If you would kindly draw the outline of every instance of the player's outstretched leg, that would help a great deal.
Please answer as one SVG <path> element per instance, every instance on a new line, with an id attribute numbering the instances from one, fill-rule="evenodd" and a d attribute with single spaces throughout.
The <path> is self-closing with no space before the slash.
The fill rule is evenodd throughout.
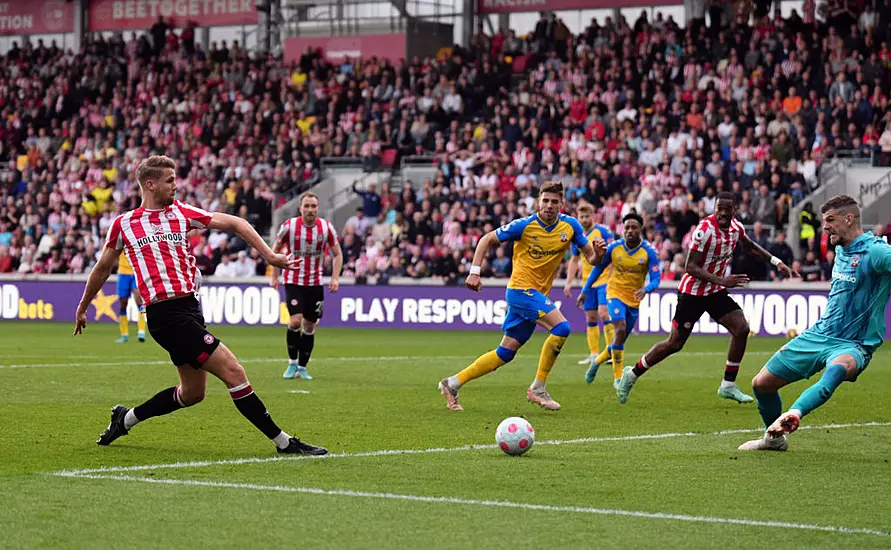
<path id="1" fill-rule="evenodd" d="M 833 360 L 826 368 L 820 380 L 802 393 L 789 410 L 774 421 L 768 428 L 768 433 L 775 435 L 790 434 L 797 430 L 803 417 L 824 404 L 831 398 L 837 388 L 846 380 L 855 380 L 857 373 L 857 364 L 851 355 L 844 355 Z"/>
<path id="2" fill-rule="evenodd" d="M 542 347 L 539 364 L 535 378 L 527 391 L 527 400 L 546 410 L 560 410 L 560 404 L 551 398 L 546 389 L 546 380 L 558 357 L 571 331 L 569 323 L 563 320 L 550 329 L 550 333 Z"/>
<path id="3" fill-rule="evenodd" d="M 109 425 L 97 441 L 97 444 L 107 446 L 120 437 L 127 435 L 132 428 L 138 423 L 153 417 L 169 414 L 185 407 L 193 405 L 203 400 L 206 374 L 200 371 L 195 371 L 187 365 L 180 368 L 181 385 L 164 389 L 142 404 L 130 410 L 123 405 L 116 405 L 111 412 L 111 421 Z M 191 369 L 191 373 L 184 369 Z"/>
<path id="4" fill-rule="evenodd" d="M 781 415 L 782 409 L 782 402 L 778 390 L 790 381 L 774 374 L 765 366 L 756 376 L 753 380 L 752 385 L 759 413 L 766 428 L 770 427 Z M 788 447 L 788 442 L 783 434 L 775 435 L 765 431 L 761 438 L 749 441 L 739 446 L 739 450 L 778 451 L 785 451 Z M 777 360 L 775 355 L 768 363 L 768 365 Z"/>
<path id="5" fill-rule="evenodd" d="M 463 407 L 458 403 L 458 391 L 465 383 L 489 373 L 509 362 L 514 358 L 521 344 L 515 340 L 505 337 L 497 349 L 490 351 L 476 359 L 473 363 L 455 375 L 441 380 L 437 386 L 446 400 L 447 409 L 455 411 L 463 411 Z M 515 348 L 510 350 L 506 345 Z"/>
<path id="6" fill-rule="evenodd" d="M 297 320 L 296 325 L 292 319 L 287 328 L 287 335 L 286 339 L 289 358 L 288 366 L 286 370 L 283 374 L 283 378 L 288 379 L 293 379 L 297 373 L 299 353 L 300 353 L 302 336 L 301 327 L 301 322 Z"/>
<path id="7" fill-rule="evenodd" d="M 730 332 L 731 336 L 728 352 L 728 357 L 725 367 L 724 376 L 717 393 L 720 398 L 732 400 L 741 403 L 748 403 L 754 400 L 751 396 L 744 394 L 738 387 L 736 381 L 740 364 L 744 355 L 750 328 L 741 309 L 735 309 L 722 317 L 717 321 Z"/>
<path id="8" fill-rule="evenodd" d="M 247 379 L 245 371 L 231 351 L 221 343 L 204 365 L 203 369 L 217 377 L 226 384 L 233 402 L 240 413 L 268 438 L 274 442 L 279 453 L 314 455 L 322 455 L 327 454 L 327 449 L 306 443 L 297 438 L 292 437 L 278 427 L 271 417 L 262 401 L 258 397 Z"/>

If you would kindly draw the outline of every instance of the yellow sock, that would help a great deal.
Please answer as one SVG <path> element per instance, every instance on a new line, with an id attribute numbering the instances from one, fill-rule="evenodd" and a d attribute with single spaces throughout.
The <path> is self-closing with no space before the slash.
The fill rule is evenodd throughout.
<path id="1" fill-rule="evenodd" d="M 141 312 L 138 315 L 137 326 L 138 324 L 138 331 L 141 332 L 145 332 L 146 330 L 146 321 L 145 314 Z"/>
<path id="2" fill-rule="evenodd" d="M 120 333 L 123 337 L 128 335 L 128 319 L 125 311 L 119 314 L 119 318 Z"/>
<path id="3" fill-rule="evenodd" d="M 607 347 L 608 346 L 613 343 L 615 332 L 613 324 L 611 322 L 604 325 L 604 334 Z"/>
<path id="4" fill-rule="evenodd" d="M 622 376 L 624 357 L 624 346 L 621 346 L 621 349 L 616 349 L 616 346 L 613 346 L 612 351 L 613 367 L 614 375 L 614 379 L 620 379 Z"/>
<path id="5" fill-rule="evenodd" d="M 558 356 L 567 338 L 550 334 L 543 345 L 541 352 L 538 368 L 535 379 L 541 382 L 545 382 L 551 370 L 556 362 Z"/>
<path id="6" fill-rule="evenodd" d="M 591 355 L 597 356 L 600 352 L 599 349 L 600 331 L 600 327 L 596 324 L 593 326 L 588 325 L 587 330 L 587 341 L 589 349 Z"/>
<path id="7" fill-rule="evenodd" d="M 493 350 L 481 356 L 470 365 L 457 374 L 458 381 L 463 385 L 470 381 L 480 377 L 491 372 L 506 363 L 498 356 L 496 351 Z"/>
<path id="8" fill-rule="evenodd" d="M 604 350 L 604 351 L 599 354 L 595 360 L 596 364 L 601 364 L 605 362 L 610 358 L 611 354 L 611 349 L 609 345 L 607 345 Z"/>

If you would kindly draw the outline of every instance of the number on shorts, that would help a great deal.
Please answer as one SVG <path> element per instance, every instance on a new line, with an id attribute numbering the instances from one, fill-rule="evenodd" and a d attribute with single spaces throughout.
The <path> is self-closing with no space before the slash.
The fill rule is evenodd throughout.
<path id="1" fill-rule="evenodd" d="M 317 315 L 321 316 L 323 311 L 324 303 L 323 301 L 317 301 L 316 304 L 315 308 Z"/>

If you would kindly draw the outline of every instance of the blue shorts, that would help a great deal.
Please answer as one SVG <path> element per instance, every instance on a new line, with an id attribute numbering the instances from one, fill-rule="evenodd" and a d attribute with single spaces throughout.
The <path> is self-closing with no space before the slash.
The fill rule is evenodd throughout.
<path id="1" fill-rule="evenodd" d="M 592 288 L 590 292 L 586 297 L 583 306 L 583 311 L 592 311 L 598 309 L 599 305 L 607 306 L 606 293 L 607 284 L 603 284 Z"/>
<path id="2" fill-rule="evenodd" d="M 858 375 L 866 369 L 871 359 L 871 354 L 857 344 L 853 342 L 812 334 L 806 331 L 786 344 L 772 356 L 765 366 L 770 373 L 791 382 L 809 378 L 822 370 L 839 356 L 847 354 L 852 356 L 856 362 Z"/>
<path id="3" fill-rule="evenodd" d="M 505 335 L 515 339 L 522 343 L 528 341 L 535 329 L 537 321 L 555 309 L 556 305 L 542 293 L 533 289 L 522 290 L 508 288 L 506 292 L 506 299 L 508 307 L 502 328 Z"/>
<path id="4" fill-rule="evenodd" d="M 137 290 L 137 285 L 135 275 L 130 274 L 130 275 L 125 274 L 123 275 L 118 275 L 117 280 L 117 294 L 119 298 L 130 298 L 133 292 Z"/>
<path id="5" fill-rule="evenodd" d="M 635 326 L 639 316 L 639 309 L 626 304 L 618 298 L 612 298 L 607 301 L 609 315 L 612 322 L 625 321 L 626 325 L 626 335 L 630 333 Z"/>

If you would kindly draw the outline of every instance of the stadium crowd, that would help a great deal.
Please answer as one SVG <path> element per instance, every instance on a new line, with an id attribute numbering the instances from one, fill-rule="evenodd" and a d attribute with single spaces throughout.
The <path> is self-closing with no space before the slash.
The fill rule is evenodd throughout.
<path id="1" fill-rule="evenodd" d="M 341 229 L 346 275 L 384 283 L 391 277 L 437 278 L 453 284 L 463 279 L 478 237 L 502 224 L 534 212 L 538 186 L 545 180 L 562 180 L 567 191 L 566 213 L 573 214 L 580 200 L 595 205 L 597 221 L 617 230 L 623 215 L 634 208 L 647 219 L 647 237 L 659 251 L 665 279 L 679 278 L 690 228 L 713 211 L 716 193 L 731 190 L 740 204 L 739 217 L 761 244 L 786 262 L 794 260 L 783 231 L 791 209 L 819 184 L 819 164 L 840 149 L 884 162 L 891 156 L 891 108 L 886 91 L 891 87 L 891 6 L 884 0 L 876 7 L 836 0 L 818 8 L 826 20 L 816 20 L 817 7 L 809 0 L 801 14 L 752 16 L 743 10 L 707 27 L 696 19 L 684 29 L 670 18 L 593 22 L 581 35 L 572 35 L 561 21 L 546 13 L 528 36 L 502 30 L 490 37 L 479 29 L 469 46 L 440 59 L 327 61 L 311 50 L 294 63 L 250 55 L 237 44 L 214 44 L 204 53 L 191 34 L 163 27 L 129 40 L 92 38 L 77 55 L 44 44 L 15 48 L 0 59 L 0 268 L 0 273 L 82 273 L 91 267 L 113 216 L 140 204 L 133 168 L 150 153 L 163 153 L 179 161 L 179 199 L 249 219 L 262 234 L 269 234 L 272 208 L 323 180 L 322 158 L 342 157 L 373 170 L 398 166 L 403 157 L 421 155 L 433 158 L 436 176 L 413 186 L 358 189 L 364 205 Z M 236 276 L 265 273 L 266 265 L 235 236 L 207 233 L 191 235 L 198 264 L 204 274 Z M 832 259 L 811 204 L 802 214 L 803 257 L 797 259 L 807 280 L 826 280 Z M 495 249 L 483 274 L 505 278 L 511 271 L 508 245 Z M 740 257 L 738 266 L 757 281 L 778 277 L 770 268 Z"/>

